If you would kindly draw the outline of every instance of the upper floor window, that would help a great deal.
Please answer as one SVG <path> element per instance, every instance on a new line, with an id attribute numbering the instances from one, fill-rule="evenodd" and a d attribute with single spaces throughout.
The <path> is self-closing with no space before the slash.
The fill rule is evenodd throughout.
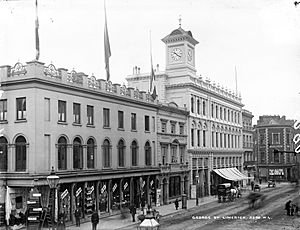
<path id="1" fill-rule="evenodd" d="M 162 133 L 166 133 L 166 122 L 162 122 L 161 125 L 161 131 Z"/>
<path id="2" fill-rule="evenodd" d="M 124 129 L 124 112 L 122 111 L 118 111 L 118 128 L 120 129 Z"/>
<path id="3" fill-rule="evenodd" d="M 226 120 L 226 108 L 224 108 L 224 120 Z"/>
<path id="4" fill-rule="evenodd" d="M 172 122 L 171 125 L 171 133 L 174 134 L 176 133 L 176 124 Z"/>
<path id="5" fill-rule="evenodd" d="M 8 143 L 5 137 L 1 136 L 3 137 L 0 137 L 0 171 L 7 171 L 8 166 L 8 162 L 7 149 Z"/>
<path id="6" fill-rule="evenodd" d="M 132 166 L 137 166 L 138 164 L 138 149 L 137 142 L 135 141 L 133 141 L 131 145 L 131 154 Z"/>
<path id="7" fill-rule="evenodd" d="M 194 113 L 194 99 L 195 98 L 191 97 L 191 113 Z"/>
<path id="8" fill-rule="evenodd" d="M 110 127 L 110 110 L 107 108 L 103 108 L 103 127 Z"/>
<path id="9" fill-rule="evenodd" d="M 58 168 L 59 170 L 63 170 L 67 169 L 67 141 L 65 137 L 60 137 L 58 141 L 58 146 L 57 144 L 58 150 Z"/>
<path id="10" fill-rule="evenodd" d="M 0 100 L 0 121 L 6 121 L 7 119 L 7 101 L 5 98 L 4 100 Z"/>
<path id="11" fill-rule="evenodd" d="M 184 158 L 185 154 L 185 147 L 184 146 L 180 146 L 180 163 L 183 164 L 184 164 L 185 160 L 185 156 Z"/>
<path id="12" fill-rule="evenodd" d="M 111 162 L 110 153 L 111 149 L 110 151 L 111 148 L 109 140 L 105 139 L 107 140 L 104 140 L 102 147 L 103 151 L 103 163 L 104 165 L 102 166 L 107 167 L 111 167 Z"/>
<path id="13" fill-rule="evenodd" d="M 76 137 L 73 142 L 73 168 L 76 169 L 82 169 L 83 167 L 83 147 L 80 138 Z"/>
<path id="14" fill-rule="evenodd" d="M 59 100 L 58 103 L 58 121 L 61 122 L 66 122 L 66 101 L 63 101 Z"/>
<path id="15" fill-rule="evenodd" d="M 136 128 L 136 113 L 131 113 L 131 130 L 136 130 L 137 126 Z"/>
<path id="16" fill-rule="evenodd" d="M 151 156 L 151 147 L 149 142 L 146 142 L 145 147 L 145 162 L 146 166 L 150 166 L 151 164 L 151 159 L 152 161 Z"/>
<path id="17" fill-rule="evenodd" d="M 214 117 L 214 105 L 212 103 L 211 108 L 211 117 Z"/>
<path id="18" fill-rule="evenodd" d="M 184 126 L 185 125 L 181 124 L 179 126 L 179 131 L 180 135 L 183 135 L 184 133 Z"/>
<path id="19" fill-rule="evenodd" d="M 197 114 L 200 114 L 200 101 L 201 100 L 197 99 Z"/>
<path id="20" fill-rule="evenodd" d="M 16 164 L 16 171 L 26 171 L 26 163 L 27 159 L 26 148 L 26 139 L 22 136 L 18 136 L 15 143 L 16 145 Z"/>
<path id="21" fill-rule="evenodd" d="M 94 125 L 94 107 L 89 105 L 87 105 L 87 121 L 88 119 L 87 124 L 90 125 Z"/>
<path id="22" fill-rule="evenodd" d="M 203 107 L 202 110 L 204 117 L 206 114 L 206 105 L 205 101 L 203 101 L 202 106 Z"/>
<path id="23" fill-rule="evenodd" d="M 177 161 L 177 145 L 171 145 L 171 161 L 172 163 L 176 163 Z"/>
<path id="24" fill-rule="evenodd" d="M 17 120 L 25 120 L 26 118 L 26 98 L 24 97 L 22 98 L 17 98 L 16 100 L 16 104 Z"/>
<path id="25" fill-rule="evenodd" d="M 81 122 L 81 115 L 80 117 L 81 113 L 80 104 L 76 103 L 73 103 L 73 114 L 74 118 L 73 122 L 76 124 L 80 124 Z"/>
<path id="26" fill-rule="evenodd" d="M 218 120 L 218 115 L 219 109 L 218 111 L 218 106 L 216 104 L 216 109 L 215 114 L 216 112 L 216 117 Z"/>
<path id="27" fill-rule="evenodd" d="M 289 145 L 290 145 L 290 133 L 286 133 L 286 144 Z"/>
<path id="28" fill-rule="evenodd" d="M 120 167 L 124 167 L 125 165 L 125 148 L 124 141 L 122 140 L 120 140 L 118 144 L 118 161 L 119 159 L 118 166 Z"/>
<path id="29" fill-rule="evenodd" d="M 223 110 L 220 106 L 220 119 L 223 119 Z"/>
<path id="30" fill-rule="evenodd" d="M 149 116 L 145 115 L 145 131 L 150 131 L 150 120 Z"/>
<path id="31" fill-rule="evenodd" d="M 168 147 L 166 145 L 162 145 L 161 148 L 162 161 L 162 165 L 166 165 L 167 161 L 167 153 Z"/>
<path id="32" fill-rule="evenodd" d="M 280 144 L 280 134 L 278 133 L 272 133 L 272 144 Z"/>
<path id="33" fill-rule="evenodd" d="M 96 148 L 94 140 L 91 138 L 89 138 L 87 142 L 87 168 L 95 168 L 95 146 Z"/>

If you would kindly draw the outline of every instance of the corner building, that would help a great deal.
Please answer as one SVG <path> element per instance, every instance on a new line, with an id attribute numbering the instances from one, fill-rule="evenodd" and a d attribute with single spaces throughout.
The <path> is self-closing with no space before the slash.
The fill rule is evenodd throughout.
<path id="1" fill-rule="evenodd" d="M 151 99 L 150 95 L 130 88 L 102 80 L 96 80 L 94 76 L 88 76 L 83 73 L 74 71 L 70 72 L 62 68 L 56 69 L 54 65 L 45 66 L 42 62 L 33 61 L 23 65 L 19 62 L 14 66 L 0 66 L 1 88 L 4 92 L 0 101 L 0 119 L 2 134 L 0 141 L 1 154 L 0 159 L 1 203 L 4 207 L 6 188 L 10 188 L 10 198 L 12 205 L 12 210 L 25 212 L 30 189 L 34 187 L 38 189 L 42 195 L 42 207 L 48 207 L 50 195 L 49 188 L 46 178 L 53 167 L 60 179 L 56 200 L 59 209 L 55 219 L 61 212 L 65 213 L 67 221 L 75 221 L 74 210 L 79 207 L 81 214 L 81 218 L 89 218 L 90 209 L 99 211 L 101 216 L 119 213 L 120 209 L 134 203 L 139 207 L 142 201 L 154 205 L 156 201 L 156 192 L 159 170 L 156 154 L 157 137 L 156 128 L 157 103 Z M 87 197 L 92 202 L 92 206 L 87 206 Z"/>
<path id="2" fill-rule="evenodd" d="M 160 71 L 158 65 L 155 74 L 155 84 L 158 96 L 158 100 L 163 103 L 175 103 L 180 107 L 186 108 L 189 113 L 187 120 L 187 136 L 188 142 L 187 146 L 189 155 L 190 191 L 190 197 L 195 198 L 197 194 L 201 196 L 213 194 L 214 186 L 224 180 L 214 170 L 220 168 L 227 168 L 234 167 L 241 171 L 243 167 L 242 128 L 242 109 L 243 105 L 240 96 L 208 80 L 196 75 L 195 62 L 195 46 L 199 43 L 195 39 L 190 31 L 186 31 L 180 27 L 162 39 L 165 44 L 166 67 L 165 71 Z M 146 91 L 149 89 L 150 73 L 141 73 L 139 68 L 135 67 L 132 75 L 127 77 L 128 85 Z M 165 148 L 161 144 L 158 148 Z"/>

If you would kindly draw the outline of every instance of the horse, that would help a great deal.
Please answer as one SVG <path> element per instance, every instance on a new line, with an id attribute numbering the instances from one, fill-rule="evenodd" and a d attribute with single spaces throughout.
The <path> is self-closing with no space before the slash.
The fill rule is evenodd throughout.
<path id="1" fill-rule="evenodd" d="M 237 196 L 237 189 L 235 188 L 231 188 L 230 191 L 230 200 L 233 201 Z"/>

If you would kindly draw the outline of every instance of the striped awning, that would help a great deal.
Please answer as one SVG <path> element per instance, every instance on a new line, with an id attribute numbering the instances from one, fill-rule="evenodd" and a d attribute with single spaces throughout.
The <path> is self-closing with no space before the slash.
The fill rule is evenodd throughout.
<path id="1" fill-rule="evenodd" d="M 213 171 L 217 173 L 220 176 L 228 180 L 235 181 L 237 181 L 249 179 L 253 179 L 253 177 L 248 177 L 242 173 L 236 168 L 223 168 L 219 169 L 214 169 Z"/>

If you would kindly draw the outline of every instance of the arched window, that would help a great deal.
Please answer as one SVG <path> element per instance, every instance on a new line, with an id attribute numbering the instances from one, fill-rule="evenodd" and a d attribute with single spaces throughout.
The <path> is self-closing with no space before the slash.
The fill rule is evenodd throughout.
<path id="1" fill-rule="evenodd" d="M 26 141 L 24 137 L 22 136 L 18 136 L 16 140 L 16 171 L 26 171 L 26 160 L 27 156 L 26 151 Z"/>
<path id="2" fill-rule="evenodd" d="M 224 108 L 224 119 L 226 122 L 226 108 Z"/>
<path id="3" fill-rule="evenodd" d="M 194 99 L 195 98 L 191 97 L 191 113 L 194 113 Z"/>
<path id="4" fill-rule="evenodd" d="M 218 117 L 218 106 L 216 104 L 216 110 L 215 111 L 216 115 L 215 115 L 217 119 Z"/>
<path id="5" fill-rule="evenodd" d="M 223 110 L 221 106 L 220 109 L 220 119 L 223 119 Z"/>
<path id="6" fill-rule="evenodd" d="M 203 103 L 203 111 L 202 109 L 203 112 L 204 117 L 206 114 L 206 104 L 204 100 Z"/>
<path id="7" fill-rule="evenodd" d="M 200 101 L 201 100 L 197 99 L 197 114 L 200 114 Z"/>
<path id="8" fill-rule="evenodd" d="M 8 164 L 7 159 L 7 147 L 8 143 L 5 137 L 0 137 L 0 171 L 7 171 Z"/>
<path id="9" fill-rule="evenodd" d="M 103 166 L 106 167 L 111 167 L 110 154 L 110 144 L 109 140 L 105 139 L 103 143 L 102 150 L 103 148 Z"/>
<path id="10" fill-rule="evenodd" d="M 120 140 L 118 144 L 118 158 L 119 162 L 118 163 L 119 167 L 124 167 L 125 165 L 125 148 L 124 141 L 122 140 Z"/>
<path id="11" fill-rule="evenodd" d="M 87 145 L 87 168 L 95 168 L 95 144 L 93 139 L 91 137 L 89 140 L 88 138 Z"/>
<path id="12" fill-rule="evenodd" d="M 145 164 L 148 166 L 152 165 L 151 164 L 151 147 L 149 142 L 146 142 L 145 147 Z"/>
<path id="13" fill-rule="evenodd" d="M 212 103 L 211 108 L 211 117 L 214 117 L 214 107 Z"/>
<path id="14" fill-rule="evenodd" d="M 67 141 L 65 137 L 60 137 L 58 141 L 58 169 L 61 170 L 66 170 L 67 168 Z"/>
<path id="15" fill-rule="evenodd" d="M 131 152 L 132 166 L 137 166 L 138 164 L 138 149 L 137 142 L 135 141 L 133 141 L 131 145 Z"/>
<path id="16" fill-rule="evenodd" d="M 76 169 L 82 169 L 83 167 L 83 151 L 81 142 L 80 138 L 76 137 L 73 142 L 73 168 Z"/>

